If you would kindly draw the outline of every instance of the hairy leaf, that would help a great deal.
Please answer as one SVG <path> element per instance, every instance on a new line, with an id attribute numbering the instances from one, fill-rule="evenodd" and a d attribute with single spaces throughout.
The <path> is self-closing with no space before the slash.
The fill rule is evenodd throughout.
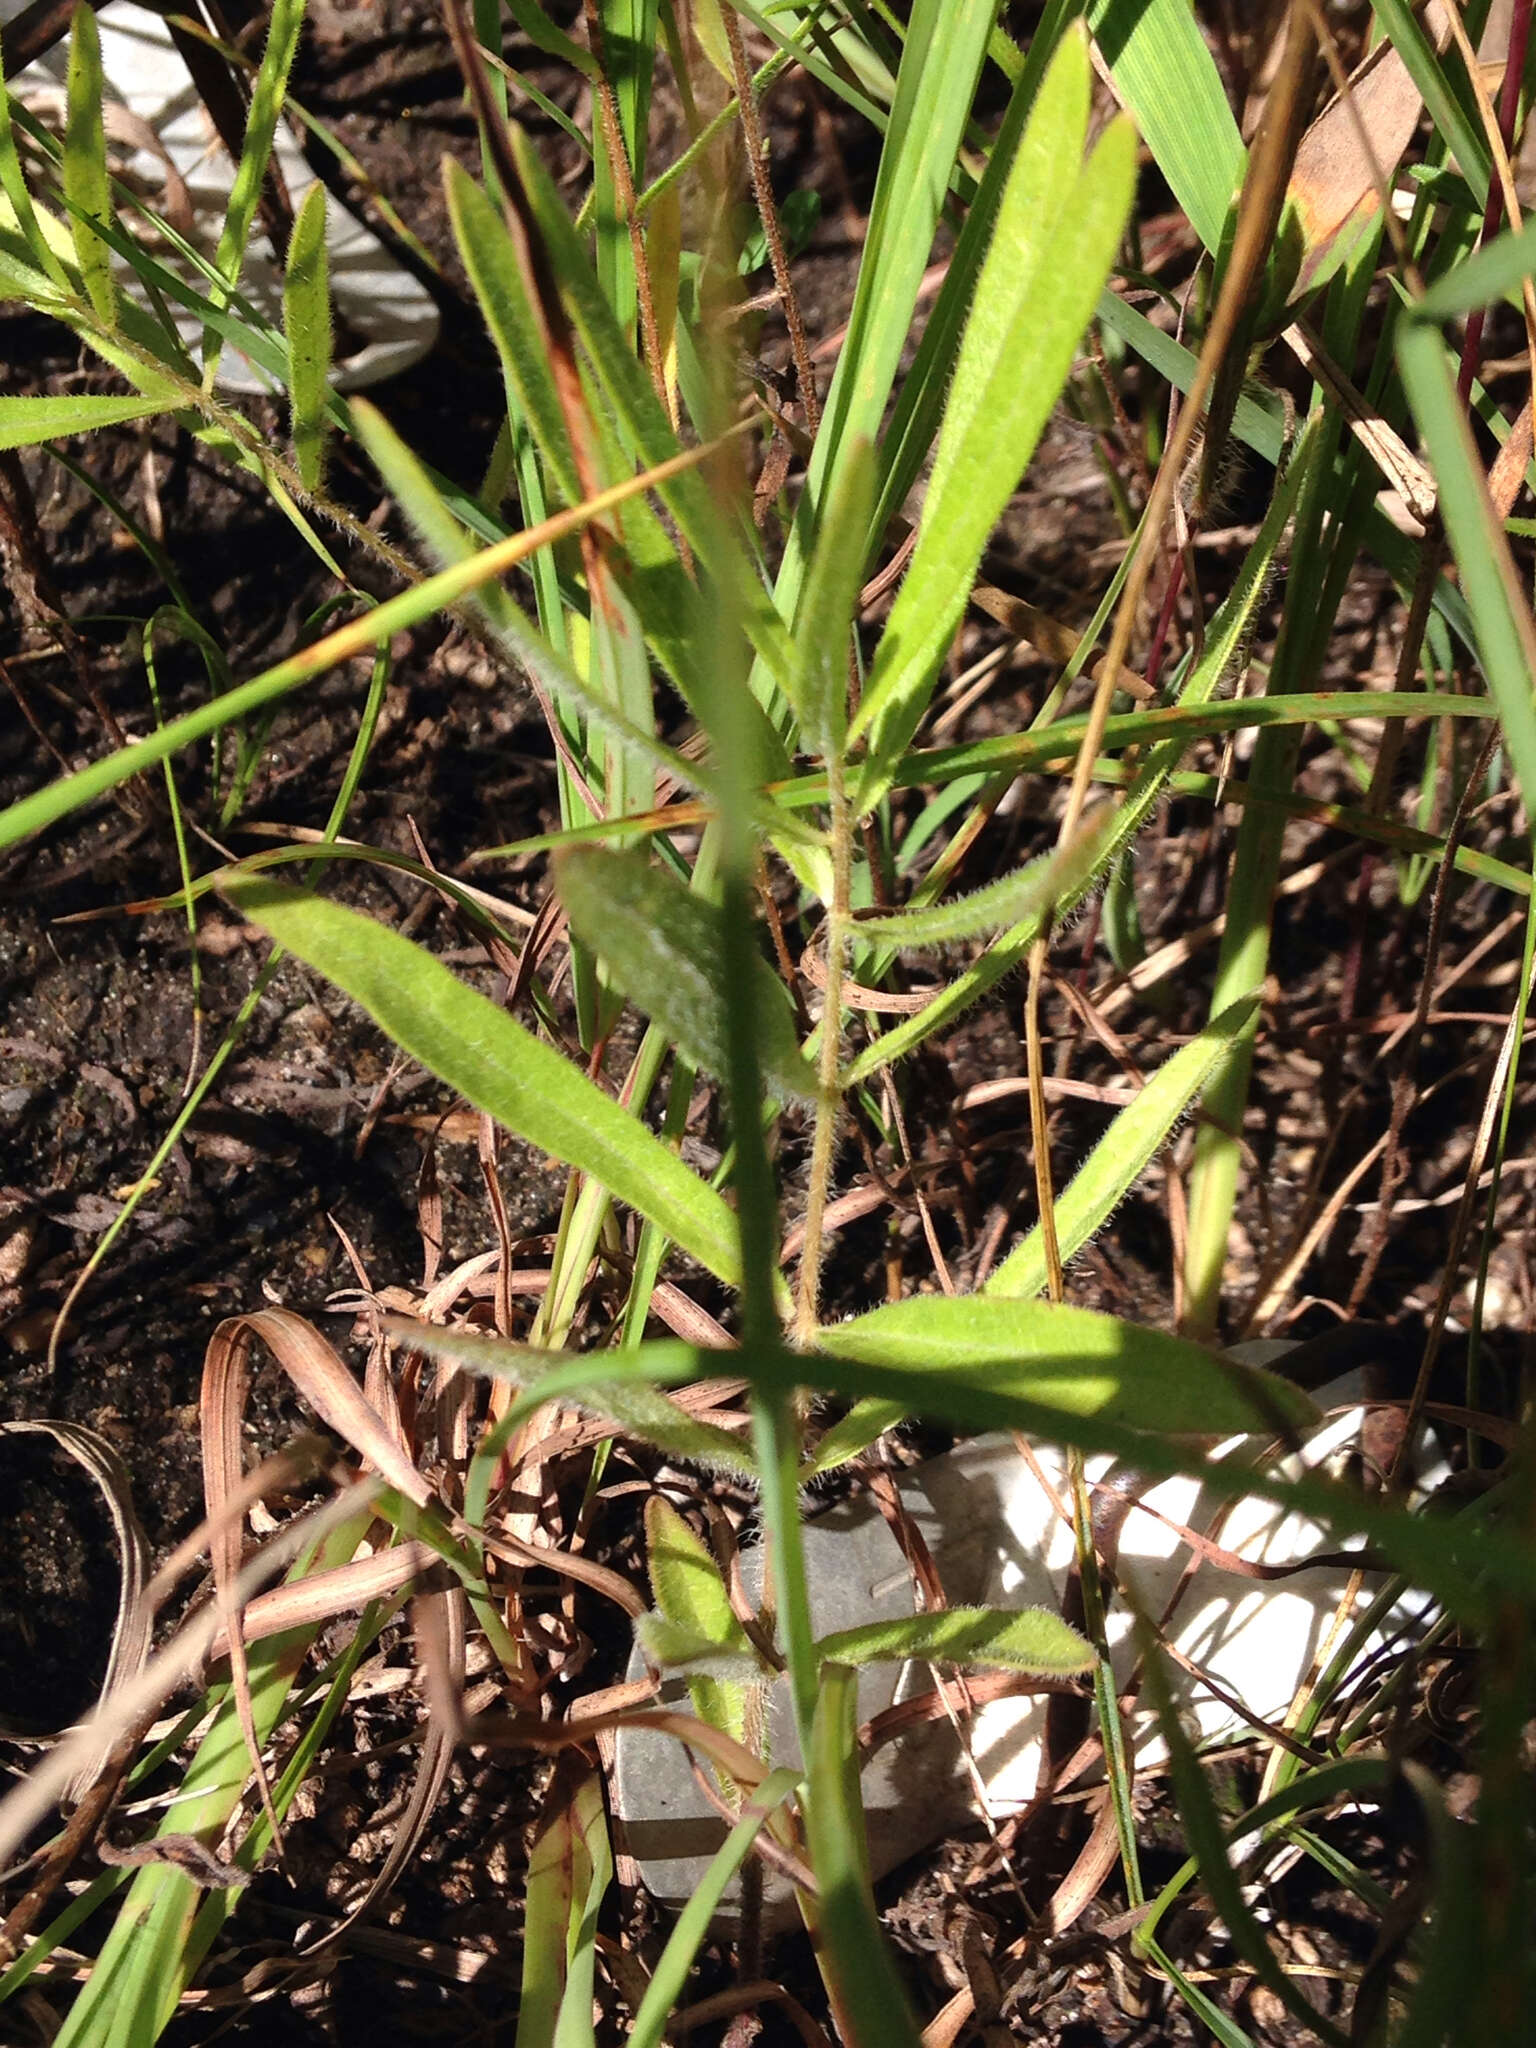
<path id="1" fill-rule="evenodd" d="M 1064 1619 L 1042 1607 L 1019 1610 L 961 1607 L 864 1624 L 820 1639 L 816 1646 L 820 1659 L 856 1666 L 879 1661 L 923 1659 L 977 1669 L 1007 1669 L 1043 1675 L 1070 1675 L 1093 1667 L 1095 1651 Z"/>
<path id="2" fill-rule="evenodd" d="M 640 1122 L 556 1051 L 402 935 L 356 912 L 265 880 L 231 879 L 220 889 L 237 910 L 359 1002 L 399 1046 L 518 1136 L 589 1174 L 660 1227 L 720 1277 L 734 1282 L 740 1257 L 736 1222 L 730 1208 Z"/>
<path id="3" fill-rule="evenodd" d="M 722 912 L 652 863 L 640 849 L 568 848 L 556 861 L 556 888 L 576 934 L 606 963 L 621 989 L 669 1035 L 687 1060 L 718 1076 L 727 1072 L 727 1006 L 732 1000 L 752 1003 L 763 1070 L 771 1086 L 794 1098 L 813 1098 L 816 1079 L 798 1044 L 789 995 L 764 961 L 756 959 L 749 989 L 733 991 L 726 976 Z"/>

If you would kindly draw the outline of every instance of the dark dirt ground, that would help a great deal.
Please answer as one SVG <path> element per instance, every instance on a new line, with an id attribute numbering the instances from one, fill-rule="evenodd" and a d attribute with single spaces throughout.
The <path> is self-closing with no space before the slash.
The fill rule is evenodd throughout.
<path id="1" fill-rule="evenodd" d="M 277 1301 L 306 1313 L 345 1351 L 354 1319 L 326 1305 L 353 1280 L 332 1223 L 344 1229 L 378 1287 L 412 1286 L 423 1267 L 416 1198 L 425 1127 L 452 1106 L 430 1076 L 392 1070 L 379 1034 L 297 965 L 279 970 L 212 1098 L 74 1312 L 53 1371 L 46 1343 L 61 1301 L 176 1110 L 193 1052 L 189 939 L 180 915 L 124 916 L 119 905 L 175 886 L 174 850 L 162 792 L 145 787 L 81 814 L 0 865 L 0 1416 L 53 1414 L 90 1424 L 122 1449 L 152 1548 L 161 1554 L 201 1513 L 196 1406 L 204 1345 L 220 1317 Z M 263 1968 L 380 1863 L 408 1783 L 413 1709 L 387 1690 L 350 1714 L 292 1846 L 292 1880 L 263 1874 L 172 2042 L 413 2040 L 484 2043 L 512 2038 L 520 1961 L 519 1873 L 544 1771 L 470 1753 L 386 1911 L 298 1989 Z M 1302 1220 L 1307 1177 L 1337 1140 L 1329 1184 L 1385 1127 L 1392 1075 L 1374 1062 L 1380 1032 L 1414 1003 L 1428 914 L 1363 921 L 1355 905 L 1361 854 L 1321 827 L 1297 826 L 1286 866 L 1335 855 L 1319 884 L 1286 902 L 1274 945 L 1277 982 L 1247 1129 L 1257 1163 L 1234 1245 L 1234 1268 L 1255 1278 Z M 455 266 L 438 181 L 441 154 L 477 155 L 445 37 L 426 0 L 387 0 L 365 10 L 327 9 L 301 60 L 298 95 L 341 134 L 449 272 L 440 349 L 379 396 L 396 427 L 452 475 L 477 477 L 494 436 L 500 376 Z M 531 697 L 450 626 L 401 636 L 378 740 L 347 830 L 408 851 L 413 825 L 442 867 L 555 822 L 551 752 Z M 959 1956 L 979 1953 L 998 1974 L 1001 2020 L 1017 2037 L 1079 2047 L 1197 2039 L 1177 2000 L 1094 1929 L 1124 1909 L 1111 1884 L 1070 1935 L 1009 1960 L 1028 1918 L 1008 1881 L 971 1876 L 979 1833 L 886 1883 L 882 1896 L 919 2011 L 931 2015 L 956 1988 Z M 82 1708 L 99 1680 L 114 1597 L 105 1521 L 77 1470 L 30 1438 L 0 1441 L 0 1700 L 11 1726 L 59 1727 Z M 74 445 L 75 459 L 141 509 L 152 477 L 177 571 L 241 677 L 293 646 L 331 585 L 270 502 L 161 425 Z M 1028 1117 L 1022 1094 L 966 1105 L 962 1097 L 1023 1071 L 1019 1001 L 1008 988 L 905 1070 L 910 1135 L 945 1253 L 961 1277 L 1029 1216 Z M 1414 1333 L 1427 1315 L 1519 948 L 1511 930 L 1456 987 L 1454 1006 L 1488 1020 L 1430 1030 L 1418 1078 L 1445 1084 L 1411 1125 L 1412 1167 L 1363 1316 Z M 86 489 L 44 456 L 24 463 L 49 570 L 104 705 L 133 733 L 151 716 L 126 626 L 160 601 L 153 572 L 114 533 Z M 1079 624 L 1120 537 L 1088 431 L 1059 418 L 995 549 L 993 579 Z M 188 813 L 237 852 L 252 849 L 251 821 L 322 825 L 355 734 L 366 673 L 353 665 L 286 703 L 264 736 L 244 809 L 224 831 L 206 752 L 177 764 Z M 791 80 L 770 105 L 777 175 L 822 191 L 823 221 L 798 273 L 813 338 L 832 336 L 846 307 L 875 158 L 859 129 Z M 1137 892 L 1152 945 L 1216 910 L 1231 824 L 1175 801 L 1137 851 Z M 1170 1239 L 1163 1176 L 1154 1172 L 1079 1266 L 1076 1298 L 1169 1324 Z M 50 745 L 72 763 L 104 751 L 108 739 L 72 668 L 11 612 L 0 646 Z M 1275 1888 L 1275 1916 L 1314 1949 L 1331 2010 L 1330 1969 L 1365 1962 L 1373 1937 L 1346 1891 L 1322 1889 L 1303 1867 Z M 919 1218 L 906 1197 L 841 1234 L 831 1277 L 834 1301 L 866 1303 L 884 1294 L 893 1247 L 911 1276 L 924 1272 Z M 489 987 L 485 956 L 408 882 L 348 867 L 334 884 L 349 902 L 401 922 Z M 205 1058 L 253 986 L 261 956 L 230 918 L 208 909 L 198 933 Z M 471 1133 L 451 1120 L 438 1146 L 448 1263 L 495 1243 Z M 1368 1219 L 1347 1209 L 1293 1289 L 1295 1335 L 1330 1328 L 1351 1288 Z M 1346 610 L 1328 681 L 1390 671 L 1396 653 L 1390 592 L 1366 578 Z M 1529 1325 L 1528 1176 L 1506 1182 L 1496 1260 L 1499 1322 L 1513 1334 Z M 1213 947 L 1167 984 L 1165 1012 L 1132 1005 L 1117 1022 L 1132 1060 L 1203 1018 Z M 43 322 L 0 313 L 0 358 L 32 388 L 62 389 L 82 368 Z M 514 1234 L 535 1244 L 558 1216 L 561 1178 L 511 1145 L 501 1166 Z M 1087 1821 L 1072 1809 L 1015 1853 L 1026 1899 L 1038 1911 L 1081 1847 Z M 1017 726 L 1049 685 L 1045 667 L 1026 654 L 954 728 L 954 737 Z M 54 769 L 11 694 L 0 695 L 0 802 L 38 786 Z M 1044 835 L 1047 785 L 1030 780 L 976 849 L 977 881 Z M 1047 1008 L 1061 1077 L 1114 1083 L 1123 1071 L 1058 993 Z M 1455 964 L 1510 908 L 1490 887 L 1466 885 L 1452 903 L 1443 963 Z M 1294 2038 L 1265 1993 L 1220 1984 L 1229 1957 L 1212 1946 L 1213 1986 L 1261 2042 Z M 1352 1823 L 1351 1854 L 1394 1888 L 1414 1866 L 1413 1843 Z M 277 1443 L 305 1419 L 271 1374 L 256 1384 L 251 1444 Z M 1054 1121 L 1058 1174 L 1092 1144 L 1109 1111 L 1067 1100 Z M 1144 1811 L 1148 1879 L 1170 1873 L 1183 1853 L 1154 1788 Z M 641 1579 L 633 1509 L 618 1503 L 594 1553 Z M 624 1638 L 591 1601 L 581 1614 L 598 1647 L 582 1683 L 620 1675 Z M 803 1940 L 767 1965 L 814 2012 L 825 2008 Z M 162 664 L 168 713 L 201 701 L 207 686 L 184 649 Z M 1465 1767 L 1454 1702 L 1424 1741 L 1445 1774 Z M 545 884 L 529 866 L 478 877 L 533 910 Z M 1312 792 L 1347 799 L 1337 754 L 1315 737 Z M 1364 935 L 1364 973 L 1352 1020 L 1341 1022 L 1340 990 Z M 553 92 L 565 81 L 511 40 L 506 55 Z M 360 467 L 342 485 L 365 516 L 378 494 Z M 1211 598 L 1241 550 L 1204 559 Z M 1093 935 L 1083 926 L 1057 952 L 1070 973 Z M 529 126 L 562 165 L 559 136 L 534 113 Z M 758 349 L 783 361 L 783 331 L 770 320 Z M 0 2018 L 0 2038 L 31 2039 L 20 2013 Z M 1528 1103 L 1509 1156 L 1531 1154 Z M 768 2006 L 765 2039 L 796 2038 Z M 731 1982 L 724 1958 L 700 1995 Z M 965 660 L 991 644 L 973 623 Z M 843 1184 L 865 1170 L 850 1146 Z M 1371 901 L 1394 901 L 1379 870 Z"/>

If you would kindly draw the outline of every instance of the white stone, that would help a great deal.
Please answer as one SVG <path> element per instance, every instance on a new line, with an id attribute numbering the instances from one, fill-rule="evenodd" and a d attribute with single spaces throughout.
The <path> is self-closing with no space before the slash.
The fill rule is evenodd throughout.
<path id="1" fill-rule="evenodd" d="M 99 29 L 107 97 L 150 131 L 156 147 L 134 147 L 128 169 L 152 191 L 166 186 L 167 160 L 184 185 L 191 208 L 191 240 L 210 258 L 217 247 L 234 181 L 235 166 L 221 144 L 161 16 L 122 0 L 100 14 Z M 335 364 L 331 381 L 339 391 L 358 389 L 396 375 L 423 357 L 435 343 L 440 321 L 426 289 L 391 257 L 380 239 L 327 193 L 327 246 L 333 311 L 362 339 L 362 346 Z M 239 290 L 280 334 L 283 278 L 258 222 L 251 236 Z M 68 58 L 67 38 L 9 83 L 13 94 L 47 112 L 60 108 Z M 295 210 L 316 180 L 290 131 L 280 121 L 272 152 Z M 222 349 L 216 383 L 225 392 L 259 395 L 279 387 L 227 341 Z M 193 311 L 172 306 L 179 334 L 193 354 L 200 353 L 203 323 Z M 155 256 L 206 297 L 208 281 L 167 248 Z M 114 257 L 114 268 L 125 289 L 143 299 L 129 265 Z M 0 24 L 19 15 L 26 0 L 0 0 Z M 129 125 L 122 130 L 131 143 L 136 131 Z"/>

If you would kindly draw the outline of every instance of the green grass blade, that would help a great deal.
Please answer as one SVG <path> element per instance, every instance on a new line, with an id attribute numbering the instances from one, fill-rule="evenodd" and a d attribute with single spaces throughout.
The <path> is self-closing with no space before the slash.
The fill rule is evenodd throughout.
<path id="1" fill-rule="evenodd" d="M 21 166 L 11 113 L 11 96 L 9 87 L 0 82 L 0 189 L 10 204 L 21 240 L 32 260 L 53 286 L 62 291 L 69 291 L 67 275 L 39 219 Z"/>
<path id="2" fill-rule="evenodd" d="M 735 1217 L 727 1204 L 631 1115 L 568 1061 L 401 934 L 338 905 L 266 881 L 226 881 L 222 894 L 250 920 L 361 1004 L 400 1047 L 519 1137 L 600 1180 L 613 1194 L 659 1224 L 680 1245 L 726 1282 L 736 1281 L 740 1255 Z"/>
<path id="3" fill-rule="evenodd" d="M 1245 559 L 1236 583 L 1208 627 L 1204 652 L 1181 691 L 1180 706 L 1204 705 L 1213 697 L 1246 643 L 1254 615 L 1293 510 L 1300 482 L 1307 472 L 1309 442 L 1302 441 L 1278 486 L 1259 535 Z M 1012 971 L 1027 953 L 1042 925 L 1039 915 L 1024 918 L 951 983 L 934 1002 L 878 1039 L 852 1062 L 846 1078 L 850 1085 L 910 1051 Z M 1111 820 L 1103 847 L 1106 863 L 1127 848 L 1152 812 L 1182 756 L 1182 743 L 1169 741 L 1152 749 Z M 1069 896 L 1058 908 L 1069 909 L 1074 898 Z"/>
<path id="4" fill-rule="evenodd" d="M 1402 59 L 1429 112 L 1435 128 L 1452 153 L 1473 194 L 1478 210 L 1486 204 L 1492 166 L 1486 141 L 1474 114 L 1454 89 L 1431 40 L 1409 0 L 1371 0 L 1375 14 Z"/>
<path id="5" fill-rule="evenodd" d="M 1256 995 L 1226 1009 L 1159 1069 L 1130 1105 L 1122 1110 L 1054 1207 L 1061 1259 L 1069 1259 L 1102 1227 L 1139 1178 L 1249 1022 L 1259 1002 Z M 1044 1247 L 1038 1225 L 993 1273 L 985 1289 L 989 1295 L 1034 1296 L 1046 1289 L 1047 1277 Z"/>
<path id="6" fill-rule="evenodd" d="M 535 436 L 547 470 L 568 503 L 579 498 L 575 467 L 546 348 L 528 299 L 507 228 L 491 199 L 451 158 L 444 163 L 444 189 L 454 235 L 481 310 L 502 361 L 506 377 Z"/>
<path id="7" fill-rule="evenodd" d="M 1050 0 L 1031 38 L 1027 58 L 946 272 L 944 284 L 923 325 L 917 350 L 894 406 L 880 449 L 881 484 L 878 507 L 869 530 L 874 535 L 883 534 L 905 501 L 930 450 L 946 401 L 956 355 L 978 273 L 993 232 L 999 201 L 1042 79 L 1062 36 L 1081 9 L 1083 0 Z"/>
<path id="8" fill-rule="evenodd" d="M 1417 318 L 1438 322 L 1487 306 L 1507 294 L 1515 292 L 1536 269 L 1536 222 L 1519 231 L 1499 235 L 1449 271 L 1427 289 L 1414 310 Z"/>
<path id="9" fill-rule="evenodd" d="M 1104 826 L 1081 832 L 1075 842 L 957 900 L 923 908 L 909 908 L 887 915 L 859 919 L 856 929 L 860 943 L 880 942 L 906 951 L 942 948 L 980 935 L 996 933 L 1024 919 L 1038 916 L 1052 904 L 1081 897 L 1102 861 L 1110 831 Z"/>
<path id="10" fill-rule="evenodd" d="M 1148 1626 L 1141 1625 L 1144 1687 L 1156 1712 L 1168 1750 L 1179 1815 L 1208 1894 L 1235 1947 L 1289 2013 L 1335 2048 L 1344 2048 L 1345 2036 L 1306 2000 L 1279 1963 L 1264 1932 L 1252 1914 L 1228 1856 L 1226 1833 L 1204 1772 L 1180 1720 L 1170 1692 L 1161 1651 Z"/>
<path id="11" fill-rule="evenodd" d="M 912 9 L 847 332 L 825 405 L 804 491 L 775 591 L 781 609 L 789 617 L 794 613 L 828 490 L 847 441 L 854 437 L 876 442 L 910 328 L 915 304 L 997 11 L 990 0 L 917 0 Z"/>
<path id="12" fill-rule="evenodd" d="M 1536 803 L 1536 704 L 1531 696 L 1536 669 L 1536 634 L 1508 547 L 1493 507 L 1440 335 L 1427 323 L 1411 319 L 1403 323 L 1398 342 L 1398 361 L 1405 387 L 1439 485 L 1440 506 L 1474 622 L 1481 664 L 1498 710 L 1502 734 L 1519 782 L 1529 821 Z"/>
<path id="13" fill-rule="evenodd" d="M 802 747 L 825 758 L 840 757 L 847 724 L 849 660 L 874 495 L 874 461 L 869 442 L 853 438 L 832 482 L 826 519 L 819 536 L 796 622 L 791 670 L 784 683 L 797 717 Z"/>
<path id="14" fill-rule="evenodd" d="M 856 1675 L 850 1667 L 835 1665 L 823 1666 L 811 1734 L 805 1814 L 813 1868 L 820 1890 L 815 1912 L 818 1958 L 833 2004 L 841 2039 L 851 2048 L 918 2048 L 918 2033 L 877 1918 L 869 1879 L 867 1843 L 858 1774 Z"/>
<path id="15" fill-rule="evenodd" d="M 628 2048 L 660 2048 L 668 2021 L 684 1992 L 689 1970 L 708 1934 L 712 1919 L 765 1822 L 793 1791 L 798 1780 L 796 1772 L 782 1769 L 771 1772 L 749 1801 L 683 1909 L 652 1974 L 651 1979 L 627 2038 Z"/>
<path id="16" fill-rule="evenodd" d="M 533 551 L 524 535 L 512 537 L 448 568 L 273 667 L 215 701 L 186 714 L 145 739 L 134 742 L 10 805 L 0 815 L 0 848 L 18 842 L 187 745 L 279 699 L 341 661 L 359 653 L 372 653 L 397 630 L 420 621 L 482 586 Z M 643 487 L 637 478 L 562 516 L 572 532 L 613 504 Z M 693 763 L 667 749 L 668 765 L 687 785 L 702 779 Z M 544 660 L 548 649 L 529 626 L 528 661 Z M 539 543 L 547 546 L 556 535 L 545 534 Z"/>
<path id="17" fill-rule="evenodd" d="M 63 158 L 63 191 L 70 208 L 75 251 L 83 282 L 97 316 L 110 331 L 117 323 L 117 296 L 108 249 L 92 224 L 110 221 L 112 213 L 102 114 L 104 91 L 99 32 L 93 8 L 81 1 L 72 17 L 67 91 L 68 103 Z"/>
<path id="18" fill-rule="evenodd" d="M 870 755 L 855 798 L 862 812 L 877 803 L 927 704 L 943 655 L 961 618 L 987 539 L 1030 460 L 1063 383 L 1125 227 L 1134 183 L 1136 142 L 1128 122 L 1113 122 L 1073 186 L 1066 178 L 1080 157 L 1087 115 L 1089 58 L 1081 39 L 1065 38 L 1044 84 L 1000 207 L 998 223 L 960 353 L 913 561 L 891 614 L 852 734 L 867 733 Z"/>
<path id="19" fill-rule="evenodd" d="M 332 336 L 326 233 L 327 194 L 318 181 L 308 191 L 295 220 L 283 290 L 284 329 L 288 349 L 291 426 L 296 461 L 304 487 L 313 492 L 320 488 L 324 463 Z"/>
<path id="20" fill-rule="evenodd" d="M 1247 157 L 1214 62 L 1188 0 L 1088 0 L 1087 17 L 1120 96 L 1134 118 L 1172 192 L 1209 251 L 1218 249 L 1230 206 L 1244 175 Z"/>
<path id="21" fill-rule="evenodd" d="M 246 133 L 214 262 L 222 280 L 209 294 L 219 307 L 226 307 L 238 283 L 256 214 L 304 18 L 306 0 L 273 0 L 270 25 L 246 120 Z M 204 341 L 205 363 L 216 362 L 220 338 L 210 329 Z"/>

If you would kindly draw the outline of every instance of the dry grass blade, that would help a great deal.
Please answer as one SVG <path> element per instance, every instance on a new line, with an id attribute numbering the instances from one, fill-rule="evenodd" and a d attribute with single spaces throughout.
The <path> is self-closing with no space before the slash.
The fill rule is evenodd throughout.
<path id="1" fill-rule="evenodd" d="M 219 1608 L 211 1603 L 149 1660 L 138 1675 L 121 1686 L 82 1723 L 73 1729 L 0 1803 L 0 1868 L 12 1862 L 29 1834 L 73 1783 L 88 1760 L 145 1713 L 167 1700 L 181 1684 L 198 1673 L 220 1624 Z M 367 1481 L 318 1509 L 296 1519 L 267 1543 L 239 1574 L 229 1589 L 231 1605 L 241 1610 L 276 1572 L 338 1525 L 355 1516 L 371 1496 Z"/>
<path id="2" fill-rule="evenodd" d="M 118 1549 L 121 1576 L 118 1606 L 107 1668 L 100 1694 L 102 1702 L 120 1684 L 143 1669 L 149 1648 L 154 1610 L 146 1590 L 148 1547 L 133 1501 L 130 1474 L 114 1447 L 95 1431 L 69 1421 L 40 1418 L 0 1422 L 0 1435 L 42 1434 L 49 1437 L 90 1475 L 106 1503 Z M 94 1771 L 94 1766 L 84 1769 L 70 1796 L 77 1796 Z"/>
<path id="3" fill-rule="evenodd" d="M 389 1548 L 276 1588 L 249 1601 L 240 1615 L 240 1636 L 247 1645 L 298 1626 L 313 1626 L 362 1609 L 374 1602 L 429 1583 L 447 1569 L 436 1551 L 420 1541 L 408 1539 Z M 228 1625 L 221 1626 L 209 1649 L 212 1660 L 231 1653 Z"/>
<path id="4" fill-rule="evenodd" d="M 455 1747 L 463 1732 L 463 1691 L 466 1657 L 466 1604 L 461 1590 L 455 1587 L 413 1602 L 412 1626 L 426 1681 L 428 1712 L 421 1754 L 407 1809 L 397 1825 L 386 1859 L 362 1896 L 326 1935 L 304 1952 L 311 1958 L 343 1940 L 387 1897 L 416 1850 L 445 1787 Z"/>
<path id="5" fill-rule="evenodd" d="M 425 1505 L 431 1493 L 395 1435 L 367 1400 L 334 1350 L 307 1321 L 287 1310 L 271 1309 L 221 1322 L 208 1344 L 200 1397 L 205 1501 L 210 1525 L 210 1552 L 238 1711 L 262 1804 L 275 1842 L 281 1843 L 281 1830 L 255 1726 L 246 1645 L 233 1588 L 238 1578 L 243 1548 L 240 1521 L 223 1510 L 243 1478 L 242 1426 L 249 1383 L 249 1358 L 252 1341 L 259 1336 L 293 1384 L 326 1423 L 346 1439 L 375 1470 L 418 1506 Z"/>

